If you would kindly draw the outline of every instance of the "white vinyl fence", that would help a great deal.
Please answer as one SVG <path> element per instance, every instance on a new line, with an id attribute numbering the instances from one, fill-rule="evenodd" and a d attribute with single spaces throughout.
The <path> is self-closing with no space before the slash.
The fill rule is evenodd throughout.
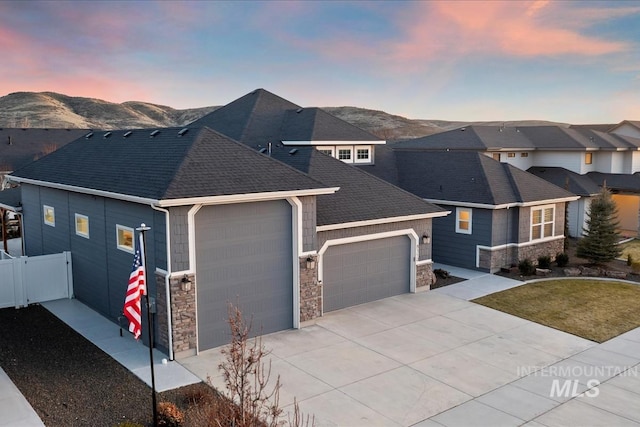
<path id="1" fill-rule="evenodd" d="M 57 254 L 29 257 L 23 256 L 18 258 L 0 259 L 0 308 L 13 307 L 22 307 L 34 303 L 73 297 L 73 286 L 71 256 L 70 251 Z"/>

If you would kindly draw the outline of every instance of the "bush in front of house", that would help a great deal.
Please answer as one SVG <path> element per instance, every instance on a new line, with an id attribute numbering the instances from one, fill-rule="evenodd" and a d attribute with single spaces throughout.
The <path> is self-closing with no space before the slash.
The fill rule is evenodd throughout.
<path id="1" fill-rule="evenodd" d="M 563 252 L 564 253 L 558 253 L 556 256 L 556 262 L 558 267 L 562 268 L 568 265 L 569 260 L 569 256 L 568 254 Z"/>
<path id="2" fill-rule="evenodd" d="M 537 258 L 538 263 L 538 267 L 542 269 L 549 269 L 551 266 L 551 260 L 550 256 L 545 255 Z"/>
<path id="3" fill-rule="evenodd" d="M 184 415 L 180 409 L 174 404 L 170 402 L 160 402 L 158 405 L 158 426 L 175 427 L 181 427 L 184 422 Z"/>
<path id="4" fill-rule="evenodd" d="M 528 259 L 522 259 L 518 264 L 518 268 L 520 272 L 521 275 L 526 276 L 534 275 L 535 273 L 535 267 L 532 262 Z"/>

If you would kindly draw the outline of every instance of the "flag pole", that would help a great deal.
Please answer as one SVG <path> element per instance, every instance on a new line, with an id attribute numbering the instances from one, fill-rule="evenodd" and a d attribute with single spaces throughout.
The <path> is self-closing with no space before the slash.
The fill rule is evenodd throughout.
<path id="1" fill-rule="evenodd" d="M 145 273 L 145 296 L 147 313 L 148 327 L 149 352 L 151 375 L 152 391 L 153 425 L 155 427 L 158 425 L 156 395 L 154 370 L 153 349 L 153 329 L 152 316 L 148 292 L 149 288 L 147 270 L 146 243 L 145 232 L 151 229 L 142 222 L 141 226 L 135 229 L 140 232 L 142 243 L 142 248 L 143 262 Z"/>

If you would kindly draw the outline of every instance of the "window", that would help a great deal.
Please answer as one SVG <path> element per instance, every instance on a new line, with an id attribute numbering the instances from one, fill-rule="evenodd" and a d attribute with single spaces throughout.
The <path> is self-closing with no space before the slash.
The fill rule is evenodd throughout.
<path id="1" fill-rule="evenodd" d="M 342 148 L 338 149 L 338 159 L 343 161 L 350 162 L 352 161 L 352 149 L 350 148 Z"/>
<path id="2" fill-rule="evenodd" d="M 75 231 L 77 235 L 87 238 L 89 238 L 89 220 L 87 216 L 75 213 Z"/>
<path id="3" fill-rule="evenodd" d="M 501 160 L 501 156 L 500 153 L 493 153 L 492 157 L 494 158 L 492 159 L 499 161 Z"/>
<path id="4" fill-rule="evenodd" d="M 44 222 L 45 224 L 50 226 L 55 227 L 55 210 L 52 206 L 43 205 L 43 210 Z"/>
<path id="5" fill-rule="evenodd" d="M 355 162 L 358 163 L 370 163 L 371 161 L 371 147 L 369 146 L 356 146 L 355 149 Z"/>
<path id="6" fill-rule="evenodd" d="M 335 147 L 329 146 L 318 146 L 317 149 L 319 151 L 322 153 L 335 157 Z"/>
<path id="7" fill-rule="evenodd" d="M 132 228 L 119 225 L 116 225 L 117 239 L 117 248 L 121 250 L 133 253 L 134 251 L 134 245 L 133 241 L 134 235 L 134 231 Z"/>
<path id="8" fill-rule="evenodd" d="M 509 158 L 513 158 L 515 157 L 515 153 L 513 152 L 509 152 L 508 155 Z"/>
<path id="9" fill-rule="evenodd" d="M 588 165 L 592 164 L 593 158 L 593 153 L 587 152 L 589 153 L 585 153 L 585 164 L 589 164 Z"/>
<path id="10" fill-rule="evenodd" d="M 528 157 L 528 154 L 530 153 L 524 152 L 519 155 L 522 157 Z"/>
<path id="11" fill-rule="evenodd" d="M 472 209 L 468 208 L 456 208 L 456 232 L 466 234 L 472 234 Z"/>
<path id="12" fill-rule="evenodd" d="M 554 206 L 543 206 L 545 207 L 532 208 L 531 213 L 531 240 L 535 240 L 554 236 Z"/>

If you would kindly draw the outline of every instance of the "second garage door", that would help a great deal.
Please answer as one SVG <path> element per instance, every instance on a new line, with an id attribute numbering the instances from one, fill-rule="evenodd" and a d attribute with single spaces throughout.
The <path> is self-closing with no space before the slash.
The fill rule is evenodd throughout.
<path id="1" fill-rule="evenodd" d="M 323 295 L 324 313 L 384 298 L 409 292 L 411 276 L 411 240 L 406 236 L 393 237 L 332 246 L 328 248 L 323 257 Z"/>

